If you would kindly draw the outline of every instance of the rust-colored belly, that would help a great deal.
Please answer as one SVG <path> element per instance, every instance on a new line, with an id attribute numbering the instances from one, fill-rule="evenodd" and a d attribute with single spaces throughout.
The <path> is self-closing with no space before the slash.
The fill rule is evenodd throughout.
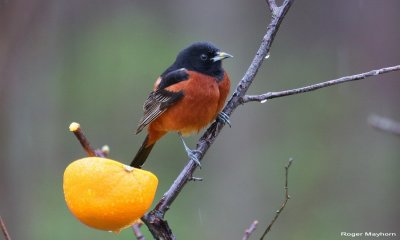
<path id="1" fill-rule="evenodd" d="M 186 81 L 183 81 L 168 88 L 166 90 L 175 91 L 184 90 L 184 96 L 180 101 L 176 103 L 150 124 L 152 129 L 159 131 L 176 131 L 181 133 L 184 135 L 188 135 L 197 132 L 206 126 L 215 119 L 218 113 L 219 109 L 220 94 L 218 84 L 212 77 L 207 77 L 203 76 L 199 77 L 191 75 L 190 79 Z"/>

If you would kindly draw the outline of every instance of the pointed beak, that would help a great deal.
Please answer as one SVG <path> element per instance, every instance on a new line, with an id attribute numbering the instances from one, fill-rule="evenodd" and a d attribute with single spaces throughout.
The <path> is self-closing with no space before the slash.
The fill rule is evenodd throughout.
<path id="1" fill-rule="evenodd" d="M 232 58 L 233 56 L 227 53 L 223 52 L 217 52 L 215 57 L 211 58 L 214 61 L 212 62 L 216 62 L 227 58 Z"/>

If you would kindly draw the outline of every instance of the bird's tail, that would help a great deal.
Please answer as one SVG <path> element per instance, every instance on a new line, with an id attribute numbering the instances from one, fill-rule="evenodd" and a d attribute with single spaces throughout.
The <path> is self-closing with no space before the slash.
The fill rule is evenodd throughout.
<path id="1" fill-rule="evenodd" d="M 132 161 L 130 165 L 131 166 L 137 168 L 141 168 L 144 163 L 146 160 L 153 147 L 155 143 L 148 145 L 149 137 L 149 135 L 147 135 L 142 145 L 138 151 L 136 155 Z"/>

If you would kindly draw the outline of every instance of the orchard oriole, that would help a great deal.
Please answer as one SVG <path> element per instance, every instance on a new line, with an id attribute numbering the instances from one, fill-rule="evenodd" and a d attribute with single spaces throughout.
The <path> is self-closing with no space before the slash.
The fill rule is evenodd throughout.
<path id="1" fill-rule="evenodd" d="M 196 42 L 179 52 L 174 63 L 164 71 L 156 81 L 153 90 L 149 95 L 143 106 L 144 111 L 144 115 L 139 122 L 136 134 L 142 131 L 144 127 L 148 126 L 148 133 L 141 147 L 131 163 L 131 166 L 139 168 L 143 165 L 155 143 L 168 132 L 178 132 L 182 140 L 189 157 L 199 164 L 198 160 L 191 150 L 187 147 L 182 137 L 199 131 L 217 118 L 229 123 L 228 116 L 219 112 L 222 110 L 230 88 L 230 81 L 228 76 L 222 67 L 221 59 L 222 60 L 233 56 L 219 50 L 216 46 L 208 42 Z"/>

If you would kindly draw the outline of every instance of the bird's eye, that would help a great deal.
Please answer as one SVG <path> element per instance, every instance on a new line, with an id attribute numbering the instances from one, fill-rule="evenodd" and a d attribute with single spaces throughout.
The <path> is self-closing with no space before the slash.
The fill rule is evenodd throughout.
<path id="1" fill-rule="evenodd" d="M 208 58 L 209 57 L 205 54 L 201 54 L 200 59 L 204 61 L 206 61 Z"/>

